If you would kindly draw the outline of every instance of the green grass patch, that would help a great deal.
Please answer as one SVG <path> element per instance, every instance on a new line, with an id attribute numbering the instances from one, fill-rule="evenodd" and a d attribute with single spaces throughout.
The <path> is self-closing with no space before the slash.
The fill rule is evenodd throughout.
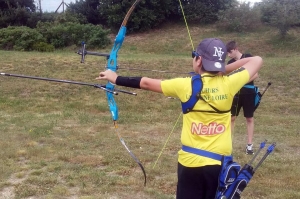
<path id="1" fill-rule="evenodd" d="M 92 199 L 96 198 L 167 199 L 175 198 L 177 175 L 177 152 L 180 147 L 180 119 L 155 168 L 153 166 L 181 111 L 180 102 L 166 98 L 159 94 L 135 89 L 119 88 L 139 93 L 136 97 L 120 93 L 115 97 L 119 110 L 118 129 L 114 128 L 108 108 L 105 92 L 96 88 L 59 83 L 1 76 L 0 117 L 0 196 L 10 189 L 16 198 L 69 198 Z M 264 59 L 264 66 L 259 73 L 256 83 L 262 91 L 269 81 L 273 83 L 265 94 L 259 107 L 255 113 L 255 126 L 254 145 L 256 150 L 264 139 L 277 143 L 276 149 L 257 171 L 243 194 L 244 199 L 292 199 L 300 197 L 299 180 L 300 171 L 297 165 L 300 160 L 300 148 L 298 142 L 300 132 L 299 115 L 300 111 L 299 80 L 299 46 L 297 40 L 300 36 L 296 29 L 291 33 L 291 37 L 283 41 L 276 40 L 276 31 L 268 28 L 247 34 L 241 34 L 218 32 L 214 26 L 191 26 L 191 30 L 194 46 L 205 37 L 218 37 L 226 41 L 236 39 L 244 50 L 254 55 L 261 55 Z M 192 47 L 184 26 L 170 25 L 163 29 L 127 36 L 119 55 L 119 67 L 187 73 L 193 69 L 191 55 Z M 105 58 L 88 55 L 84 64 L 80 64 L 80 56 L 69 50 L 46 53 L 30 52 L 0 51 L 1 72 L 93 83 L 107 83 L 94 80 L 106 64 Z M 248 162 L 251 157 L 244 154 L 244 149 L 247 137 L 245 120 L 241 115 L 237 120 L 233 140 L 234 158 L 242 165 Z M 145 76 L 165 79 L 167 78 L 187 76 L 183 74 L 128 70 L 119 70 L 120 75 Z M 140 168 L 132 159 L 120 142 L 115 130 L 120 133 L 129 148 L 141 161 L 147 172 L 147 186 L 143 187 L 143 174 Z M 110 52 L 109 48 L 101 52 Z"/>

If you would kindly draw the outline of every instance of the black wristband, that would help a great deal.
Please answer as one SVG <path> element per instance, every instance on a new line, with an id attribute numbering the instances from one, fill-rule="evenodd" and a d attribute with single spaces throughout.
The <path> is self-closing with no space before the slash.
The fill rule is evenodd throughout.
<path id="1" fill-rule="evenodd" d="M 140 89 L 140 84 L 142 77 L 126 77 L 118 76 L 116 80 L 116 85 L 125 86 L 125 87 L 138 88 Z"/>

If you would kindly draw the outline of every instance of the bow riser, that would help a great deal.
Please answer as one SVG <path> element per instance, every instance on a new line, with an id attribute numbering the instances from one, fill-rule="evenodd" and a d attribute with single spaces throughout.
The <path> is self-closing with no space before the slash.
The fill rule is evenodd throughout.
<path id="1" fill-rule="evenodd" d="M 126 32 L 126 27 L 122 25 L 116 37 L 114 45 L 110 53 L 110 55 L 108 61 L 107 69 L 111 70 L 116 72 L 118 68 L 117 67 L 117 54 L 122 45 L 125 38 Z M 118 108 L 113 95 L 111 93 L 107 92 L 106 94 L 110 111 L 112 116 L 113 121 L 117 121 L 118 119 Z M 113 84 L 109 82 L 106 84 L 106 88 L 113 91 L 114 89 L 114 84 Z"/>
<path id="2" fill-rule="evenodd" d="M 106 92 L 107 100 L 108 100 L 108 104 L 112 117 L 113 121 L 117 121 L 118 119 L 118 108 L 115 101 L 113 94 L 109 92 Z M 106 89 L 113 91 L 114 89 L 114 85 L 109 82 L 106 85 Z"/>

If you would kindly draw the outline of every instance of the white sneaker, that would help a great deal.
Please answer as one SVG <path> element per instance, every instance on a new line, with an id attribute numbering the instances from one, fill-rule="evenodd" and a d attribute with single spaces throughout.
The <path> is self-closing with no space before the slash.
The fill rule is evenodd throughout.
<path id="1" fill-rule="evenodd" d="M 251 155 L 253 155 L 254 154 L 253 149 L 253 144 L 247 144 L 246 149 L 246 154 Z"/>

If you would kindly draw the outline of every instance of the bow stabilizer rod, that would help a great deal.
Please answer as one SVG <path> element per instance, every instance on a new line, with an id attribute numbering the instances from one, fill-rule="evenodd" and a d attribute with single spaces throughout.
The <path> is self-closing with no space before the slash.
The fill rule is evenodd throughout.
<path id="1" fill-rule="evenodd" d="M 111 55 L 107 53 L 103 53 L 88 51 L 86 51 L 86 46 L 85 42 L 82 42 L 82 48 L 76 52 L 77 54 L 81 55 L 81 63 L 84 63 L 85 57 L 87 55 L 103 56 L 107 58 L 108 60 L 110 56 Z"/>
<path id="2" fill-rule="evenodd" d="M 133 95 L 137 95 L 138 94 L 127 91 L 121 90 L 116 89 L 112 90 L 107 89 L 105 85 L 97 84 L 88 83 L 75 81 L 65 80 L 55 79 L 51 78 L 39 77 L 35 76 L 31 76 L 16 74 L 5 73 L 1 72 L 0 75 L 5 76 L 15 77 L 22 78 L 33 79 L 38 80 L 49 81 L 63 83 L 74 84 L 79 85 L 90 86 L 101 89 L 107 92 L 109 92 L 115 95 L 118 95 L 118 92 L 121 92 L 127 94 Z"/>

